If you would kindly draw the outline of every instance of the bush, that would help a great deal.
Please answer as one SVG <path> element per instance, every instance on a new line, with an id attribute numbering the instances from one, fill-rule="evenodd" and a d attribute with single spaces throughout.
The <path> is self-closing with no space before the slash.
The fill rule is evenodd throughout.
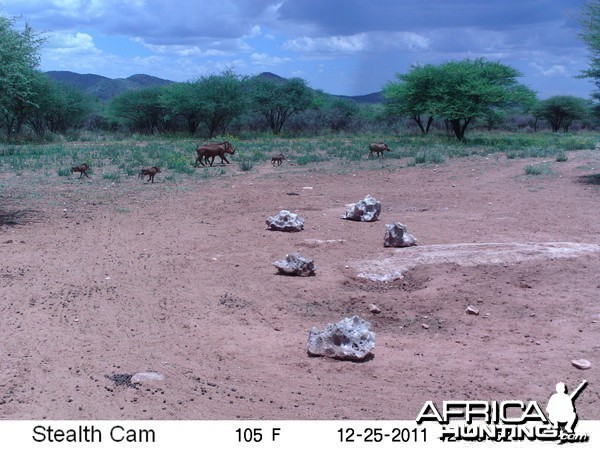
<path id="1" fill-rule="evenodd" d="M 529 165 L 525 166 L 525 173 L 528 175 L 548 175 L 553 173 L 551 167 L 547 164 L 541 164 L 539 165 Z"/>
<path id="2" fill-rule="evenodd" d="M 568 157 L 566 153 L 564 152 L 560 152 L 556 157 L 556 161 L 559 162 L 566 162 L 568 159 Z"/>
<path id="3" fill-rule="evenodd" d="M 244 159 L 240 161 L 238 165 L 241 170 L 245 172 L 250 171 L 253 167 L 253 163 L 248 159 Z"/>

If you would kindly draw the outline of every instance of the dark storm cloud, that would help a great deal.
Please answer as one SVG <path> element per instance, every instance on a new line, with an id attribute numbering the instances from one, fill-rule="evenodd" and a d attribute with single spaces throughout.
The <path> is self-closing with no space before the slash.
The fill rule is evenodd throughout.
<path id="1" fill-rule="evenodd" d="M 360 0 L 306 0 L 300 1 L 286 0 L 278 10 L 280 20 L 312 26 L 321 34 L 352 34 L 368 31 L 411 31 L 420 32 L 442 28 L 478 27 L 493 30 L 505 30 L 555 20 L 559 18 L 565 19 L 570 10 L 577 10 L 584 0 L 520 0 L 516 1 L 498 0 L 460 0 L 456 1 L 424 0 L 419 1 L 377 0 L 368 1 Z"/>

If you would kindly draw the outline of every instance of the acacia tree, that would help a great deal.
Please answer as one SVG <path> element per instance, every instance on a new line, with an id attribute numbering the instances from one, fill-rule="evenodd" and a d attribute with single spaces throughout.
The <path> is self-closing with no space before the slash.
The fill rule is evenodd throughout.
<path id="1" fill-rule="evenodd" d="M 467 128 L 475 118 L 484 116 L 494 109 L 532 100 L 536 95 L 529 89 L 515 80 L 521 74 L 513 68 L 497 62 L 492 62 L 481 59 L 453 61 L 437 66 L 431 65 L 413 67 L 409 74 L 398 76 L 400 84 L 389 83 L 386 90 L 387 99 L 392 105 L 397 105 L 398 111 L 408 113 L 418 124 L 422 115 L 428 116 L 428 124 L 433 117 L 438 117 L 447 122 L 458 139 L 463 140 Z M 421 130 L 425 129 L 421 121 Z"/>
<path id="2" fill-rule="evenodd" d="M 3 125 L 8 136 L 14 132 L 19 133 L 26 119 L 28 110 L 36 106 L 33 96 L 33 88 L 37 73 L 36 68 L 40 62 L 38 51 L 44 40 L 27 23 L 21 31 L 14 29 L 15 19 L 11 18 L 0 17 L 0 113 Z"/>
<path id="3" fill-rule="evenodd" d="M 435 78 L 436 70 L 434 66 L 415 66 L 408 74 L 397 74 L 398 83 L 388 83 L 384 88 L 383 93 L 385 100 L 385 106 L 387 114 L 391 117 L 409 117 L 417 124 L 422 134 L 426 135 L 429 131 L 434 119 L 431 106 L 422 95 L 430 90 L 435 82 Z"/>
<path id="4" fill-rule="evenodd" d="M 79 89 L 53 80 L 39 72 L 34 89 L 37 106 L 27 118 L 27 124 L 38 136 L 42 136 L 46 131 L 53 133 L 64 133 L 71 129 L 83 126 L 83 121 L 95 111 L 95 99 Z"/>
<path id="5" fill-rule="evenodd" d="M 165 89 L 160 100 L 161 104 L 168 112 L 169 117 L 179 116 L 184 120 L 189 133 L 193 134 L 197 132 L 201 124 L 205 124 L 211 138 L 218 132 L 224 133 L 233 120 L 243 114 L 246 108 L 246 101 L 242 77 L 236 74 L 231 70 L 227 70 L 217 75 L 203 76 L 192 82 L 178 83 L 172 85 Z"/>
<path id="6" fill-rule="evenodd" d="M 197 97 L 197 85 L 189 81 L 184 83 L 174 83 L 165 88 L 161 94 L 159 100 L 161 105 L 165 110 L 169 119 L 176 117 L 182 117 L 188 132 L 192 135 L 196 133 L 201 123 L 201 110 L 198 103 Z"/>
<path id="7" fill-rule="evenodd" d="M 580 36 L 587 45 L 591 54 L 590 61 L 590 68 L 582 73 L 582 77 L 593 79 L 596 86 L 599 90 L 594 93 L 595 99 L 600 99 L 600 0 L 588 0 L 583 7 L 579 17 L 579 21 L 582 26 L 582 30 Z"/>
<path id="8" fill-rule="evenodd" d="M 163 87 L 157 86 L 138 90 L 127 91 L 112 100 L 108 109 L 110 114 L 120 123 L 128 127 L 130 130 L 147 134 L 154 134 L 155 131 L 162 131 L 166 129 L 167 121 L 166 113 L 164 108 L 160 102 L 160 97 L 162 93 Z"/>
<path id="9" fill-rule="evenodd" d="M 539 101 L 533 111 L 534 117 L 545 119 L 549 122 L 553 132 L 557 132 L 562 128 L 564 132 L 568 132 L 569 128 L 575 120 L 583 120 L 588 116 L 589 112 L 588 104 L 585 99 L 572 96 L 554 96 L 547 99 Z"/>
<path id="10" fill-rule="evenodd" d="M 249 80 L 250 100 L 253 110 L 263 117 L 274 134 L 278 135 L 286 122 L 291 116 L 307 109 L 312 105 L 313 95 L 303 79 L 299 78 L 293 78 L 283 81 L 268 79 L 259 77 Z"/>
<path id="11" fill-rule="evenodd" d="M 218 132 L 225 133 L 227 128 L 233 119 L 242 115 L 246 107 L 246 101 L 242 83 L 243 79 L 231 70 L 227 70 L 218 75 L 213 75 L 202 77 L 196 81 L 198 97 L 202 121 L 207 127 L 210 137 L 212 137 Z"/>

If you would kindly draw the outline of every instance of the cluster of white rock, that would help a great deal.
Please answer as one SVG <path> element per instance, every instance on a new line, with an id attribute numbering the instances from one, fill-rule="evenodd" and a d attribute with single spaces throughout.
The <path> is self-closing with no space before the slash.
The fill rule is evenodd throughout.
<path id="1" fill-rule="evenodd" d="M 375 333 L 369 330 L 370 323 L 357 316 L 346 318 L 335 324 L 330 323 L 321 332 L 314 326 L 310 331 L 308 341 L 308 355 L 323 356 L 341 359 L 358 360 L 366 358 L 374 348 L 375 342 Z M 368 194 L 364 199 L 352 204 L 347 205 L 347 211 L 340 217 L 343 219 L 364 222 L 372 222 L 377 220 L 381 212 L 381 202 Z M 279 274 L 305 277 L 314 275 L 316 270 L 314 260 L 304 257 L 298 253 L 291 253 L 286 255 L 285 259 L 274 262 Z M 416 245 L 417 239 L 408 232 L 406 226 L 398 221 L 386 225 L 384 240 L 384 247 L 406 247 Z M 297 232 L 304 229 L 304 220 L 298 215 L 282 209 L 276 216 L 270 217 L 266 220 L 267 228 L 274 231 Z"/>

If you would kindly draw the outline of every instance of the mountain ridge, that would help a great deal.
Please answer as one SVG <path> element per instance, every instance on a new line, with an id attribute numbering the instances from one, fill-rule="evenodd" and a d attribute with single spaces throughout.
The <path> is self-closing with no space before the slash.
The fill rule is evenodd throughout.
<path id="1" fill-rule="evenodd" d="M 154 86 L 165 86 L 176 82 L 164 79 L 145 74 L 135 74 L 125 78 L 117 78 L 113 79 L 99 75 L 93 74 L 81 74 L 69 71 L 48 71 L 44 74 L 54 80 L 80 89 L 104 102 L 108 101 L 114 97 L 130 90 L 142 89 Z M 383 102 L 383 96 L 381 92 L 375 92 L 369 94 L 354 96 L 327 94 L 338 98 L 350 99 L 362 104 L 375 104 Z M 285 78 L 270 72 L 264 72 L 256 76 L 258 76 L 277 81 L 285 81 Z"/>

